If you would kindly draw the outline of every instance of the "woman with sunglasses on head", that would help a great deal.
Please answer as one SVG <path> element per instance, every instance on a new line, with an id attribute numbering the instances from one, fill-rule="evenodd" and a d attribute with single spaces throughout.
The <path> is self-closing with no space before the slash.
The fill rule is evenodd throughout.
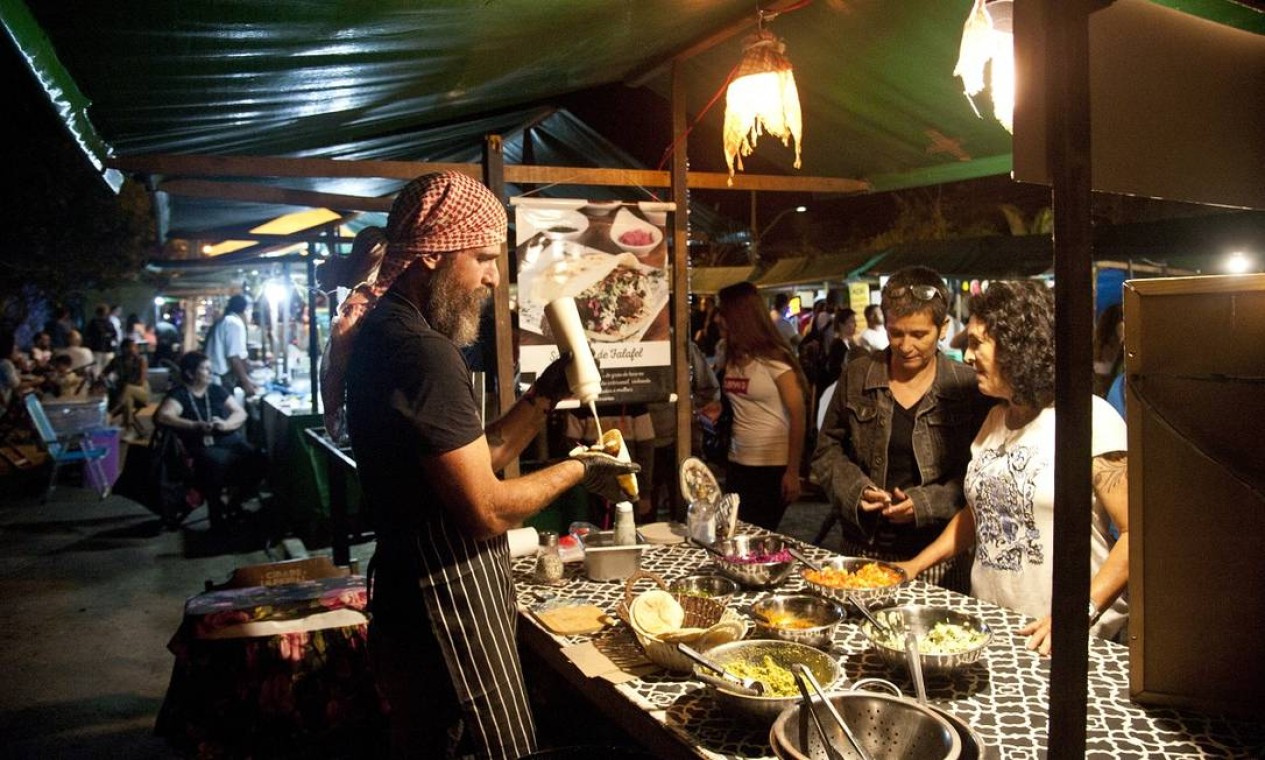
<path id="1" fill-rule="evenodd" d="M 974 547 L 975 556 L 971 574 L 971 595 L 1037 618 L 1018 632 L 1030 636 L 1027 647 L 1048 655 L 1051 647 L 1055 432 L 1054 295 L 1044 284 L 1035 281 L 993 282 L 986 292 L 973 298 L 965 358 L 978 374 L 980 391 L 1002 402 L 993 407 L 971 447 L 971 459 L 964 482 L 967 506 L 923 552 L 902 566 L 913 576 L 937 562 Z M 1128 580 L 1126 434 L 1125 423 L 1104 399 L 1092 398 L 1092 487 L 1090 621 L 1093 634 L 1112 639 L 1124 629 L 1128 607 L 1122 595 Z M 1120 538 L 1114 541 L 1108 532 L 1112 520 L 1120 529 Z"/>
<path id="2" fill-rule="evenodd" d="M 790 347 L 769 318 L 769 310 L 754 284 L 742 281 L 719 290 L 718 320 L 725 345 L 722 390 L 733 410 L 733 427 L 726 471 L 725 491 L 739 494 L 739 515 L 746 521 L 770 530 L 776 530 L 788 505 L 800 495 L 800 465 L 805 434 L 807 381 Z M 714 418 L 720 415 L 719 401 L 701 410 Z"/>
<path id="3" fill-rule="evenodd" d="M 988 403 L 978 392 L 974 371 L 939 354 L 938 345 L 947 326 L 948 291 L 941 277 L 928 267 L 908 267 L 893 274 L 883 289 L 881 305 L 889 338 L 888 347 L 845 364 L 823 422 L 811 469 L 839 516 L 843 529 L 843 554 L 889 561 L 909 560 L 925 548 L 964 505 L 962 486 L 971 440 L 987 412 Z M 966 591 L 968 572 L 951 558 L 929 570 L 926 579 L 955 590 Z"/>

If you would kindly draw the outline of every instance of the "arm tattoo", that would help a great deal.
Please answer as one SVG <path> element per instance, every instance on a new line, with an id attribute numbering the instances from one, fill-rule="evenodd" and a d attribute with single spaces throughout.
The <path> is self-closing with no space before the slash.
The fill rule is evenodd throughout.
<path id="1" fill-rule="evenodd" d="M 502 446 L 505 442 L 504 436 L 498 431 L 486 435 L 489 446 Z"/>
<path id="2" fill-rule="evenodd" d="M 1103 493 L 1110 493 L 1120 488 L 1127 488 L 1127 456 L 1125 452 L 1112 452 L 1094 459 L 1092 480 L 1095 486 Z"/>

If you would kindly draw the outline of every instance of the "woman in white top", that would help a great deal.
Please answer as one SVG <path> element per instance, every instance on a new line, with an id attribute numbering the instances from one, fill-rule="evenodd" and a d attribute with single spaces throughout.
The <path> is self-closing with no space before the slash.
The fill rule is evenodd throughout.
<path id="1" fill-rule="evenodd" d="M 976 369 L 981 393 L 1004 401 L 993 408 L 971 446 L 972 457 L 963 483 L 968 507 L 957 514 L 933 543 L 903 566 L 913 576 L 945 558 L 976 547 L 970 585 L 974 596 L 1018 611 L 1036 619 L 1018 631 L 1029 636 L 1028 647 L 1049 655 L 1051 647 L 1051 626 L 1055 444 L 1053 295 L 1045 285 L 1035 281 L 993 282 L 988 290 L 973 300 L 964 360 Z M 1121 634 L 1127 620 L 1128 532 L 1125 424 L 1104 400 L 1093 397 L 1092 482 L 1090 622 L 1092 632 L 1107 639 Z M 1118 539 L 1113 539 L 1108 529 L 1113 521 L 1121 531 Z"/>
<path id="2" fill-rule="evenodd" d="M 739 514 L 745 521 L 775 531 L 788 505 L 800 495 L 800 467 L 805 435 L 805 389 L 809 386 L 789 345 L 769 319 L 767 307 L 753 283 L 741 282 L 720 290 L 718 318 L 726 348 L 722 382 L 723 394 L 733 409 L 733 424 L 724 491 L 740 495 Z"/>

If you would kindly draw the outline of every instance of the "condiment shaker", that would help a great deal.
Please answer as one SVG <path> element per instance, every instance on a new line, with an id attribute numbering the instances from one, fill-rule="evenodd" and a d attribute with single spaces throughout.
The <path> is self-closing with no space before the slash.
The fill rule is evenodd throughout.
<path id="1" fill-rule="evenodd" d="M 540 545 L 538 550 L 536 567 L 534 579 L 536 582 L 556 585 L 563 583 L 563 572 L 564 566 L 560 555 L 557 533 L 550 531 L 541 531 L 540 536 Z"/>
<path id="2" fill-rule="evenodd" d="M 636 529 L 632 506 L 630 502 L 624 501 L 616 503 L 616 514 L 613 541 L 614 545 L 633 545 L 637 543 Z"/>

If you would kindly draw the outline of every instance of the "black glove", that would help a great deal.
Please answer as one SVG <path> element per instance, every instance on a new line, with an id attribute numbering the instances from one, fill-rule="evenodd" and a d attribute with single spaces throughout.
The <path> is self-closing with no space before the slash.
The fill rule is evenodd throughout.
<path id="1" fill-rule="evenodd" d="M 621 461 L 615 457 L 598 450 L 586 449 L 573 452 L 571 458 L 581 462 L 585 468 L 582 484 L 587 490 L 608 500 L 616 502 L 630 500 L 634 497 L 631 491 L 620 483 L 621 476 L 630 476 L 641 471 L 640 465 L 634 463 Z"/>
<path id="2" fill-rule="evenodd" d="M 570 396 L 571 392 L 566 375 L 566 370 L 573 358 L 573 354 L 569 351 L 564 351 L 558 358 L 547 366 L 537 377 L 531 388 L 536 394 L 547 399 L 555 404 L 560 400 Z"/>

